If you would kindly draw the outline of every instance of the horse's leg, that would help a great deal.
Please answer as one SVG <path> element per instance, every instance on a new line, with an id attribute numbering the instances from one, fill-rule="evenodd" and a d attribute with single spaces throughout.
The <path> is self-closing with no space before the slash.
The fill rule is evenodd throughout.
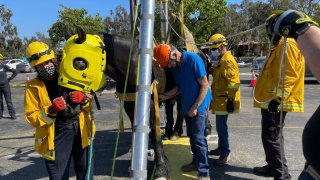
<path id="1" fill-rule="evenodd" d="M 180 98 L 179 96 L 176 102 L 177 102 L 177 117 L 176 122 L 174 127 L 174 131 L 175 135 L 177 133 L 180 137 L 183 132 L 183 118 L 184 120 L 181 104 Z"/>
<path id="2" fill-rule="evenodd" d="M 125 111 L 129 118 L 131 123 L 131 127 L 133 131 L 134 120 L 134 116 L 135 102 L 127 101 L 125 102 L 124 103 L 124 107 Z"/>
<path id="3" fill-rule="evenodd" d="M 168 165 L 168 160 L 164 153 L 163 146 L 161 139 L 157 139 L 155 135 L 156 126 L 155 117 L 154 103 L 151 100 L 150 107 L 150 124 L 151 130 L 149 138 L 153 145 L 155 149 L 155 158 L 156 168 L 154 176 L 155 179 L 159 179 L 162 178 L 167 179 L 169 178 Z"/>

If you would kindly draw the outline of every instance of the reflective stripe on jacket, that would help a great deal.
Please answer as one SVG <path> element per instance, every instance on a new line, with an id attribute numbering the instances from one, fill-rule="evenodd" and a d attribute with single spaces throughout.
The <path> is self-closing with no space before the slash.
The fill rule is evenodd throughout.
<path id="1" fill-rule="evenodd" d="M 231 53 L 231 51 L 227 51 L 221 58 L 218 64 L 219 65 L 215 65 L 212 71 L 213 81 L 211 88 L 213 97 L 211 104 L 211 109 L 213 114 L 224 115 L 229 114 L 226 110 L 226 106 L 227 98 L 230 97 L 234 99 L 234 105 L 235 109 L 234 113 L 238 113 L 241 105 L 240 100 L 240 86 L 239 71 L 238 66 L 235 59 Z"/>
<path id="2" fill-rule="evenodd" d="M 286 59 L 285 79 L 284 84 L 284 104 L 283 111 L 294 112 L 304 112 L 304 86 L 305 64 L 304 58 L 299 49 L 295 40 L 291 38 L 287 38 Z M 266 61 L 262 71 L 260 74 L 255 87 L 254 95 L 257 100 L 262 103 L 254 102 L 254 107 L 262 108 L 267 109 L 269 103 L 273 98 L 278 97 L 282 97 L 282 78 L 281 72 L 279 76 L 279 70 L 281 58 L 282 51 L 284 42 L 284 38 L 281 38 L 278 45 L 271 49 L 270 57 Z"/>
<path id="3" fill-rule="evenodd" d="M 27 84 L 24 103 L 26 121 L 31 125 L 36 128 L 35 135 L 35 150 L 40 154 L 46 159 L 51 160 L 55 160 L 54 143 L 54 137 L 55 119 L 48 116 L 48 108 L 52 105 L 47 91 L 45 86 L 43 82 L 37 78 L 35 78 Z M 91 102 L 89 104 L 83 107 L 81 112 L 79 115 L 79 123 L 82 139 L 82 149 L 90 145 L 91 129 L 91 118 L 90 114 L 91 108 Z M 93 137 L 96 130 L 95 124 L 93 124 Z"/>

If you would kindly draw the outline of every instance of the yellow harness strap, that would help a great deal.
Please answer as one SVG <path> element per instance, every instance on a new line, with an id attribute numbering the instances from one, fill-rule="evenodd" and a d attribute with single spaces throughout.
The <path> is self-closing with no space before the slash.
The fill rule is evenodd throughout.
<path id="1" fill-rule="evenodd" d="M 151 85 L 151 89 L 154 95 L 154 99 L 155 115 L 155 121 L 156 119 L 155 126 L 155 131 L 156 139 L 159 140 L 161 139 L 160 121 L 160 112 L 159 107 L 158 94 L 157 87 L 158 81 L 154 80 L 152 84 Z"/>

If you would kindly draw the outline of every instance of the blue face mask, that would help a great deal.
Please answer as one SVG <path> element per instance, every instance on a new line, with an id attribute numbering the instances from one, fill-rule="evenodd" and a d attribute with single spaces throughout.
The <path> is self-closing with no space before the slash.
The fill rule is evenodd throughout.
<path id="1" fill-rule="evenodd" d="M 213 51 L 211 51 L 211 56 L 215 58 L 218 58 L 220 55 L 219 50 L 217 49 Z"/>

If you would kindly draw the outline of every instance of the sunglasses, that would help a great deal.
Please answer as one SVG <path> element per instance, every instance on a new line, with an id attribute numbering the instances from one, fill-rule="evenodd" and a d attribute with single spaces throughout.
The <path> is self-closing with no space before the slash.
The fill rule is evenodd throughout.
<path id="1" fill-rule="evenodd" d="M 28 58 L 27 58 L 30 63 L 31 61 L 40 59 L 41 57 L 45 55 L 50 54 L 51 50 L 49 49 L 43 52 L 34 54 Z"/>

